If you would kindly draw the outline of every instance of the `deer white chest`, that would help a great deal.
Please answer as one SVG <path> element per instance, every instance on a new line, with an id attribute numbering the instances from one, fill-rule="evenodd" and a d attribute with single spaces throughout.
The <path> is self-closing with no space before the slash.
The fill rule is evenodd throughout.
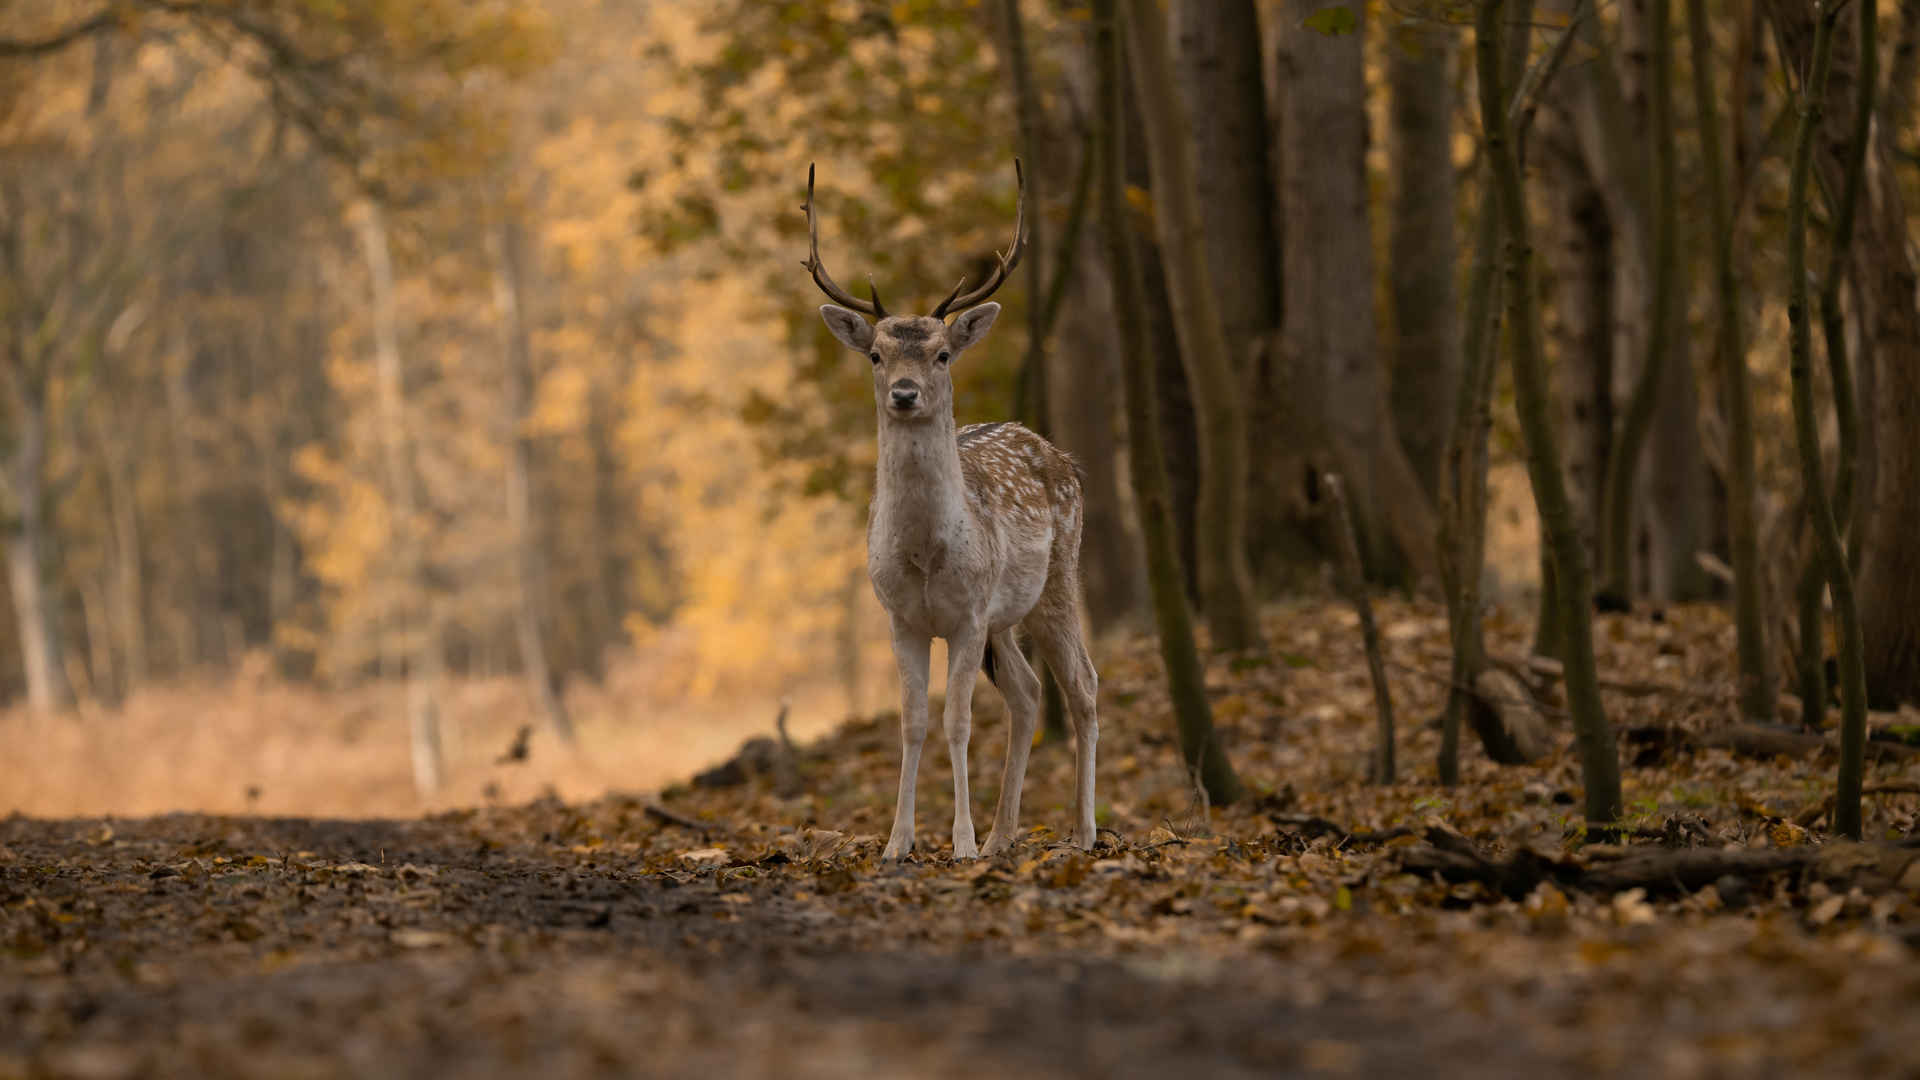
<path id="1" fill-rule="evenodd" d="M 1033 607 L 1046 583 L 1049 534 L 1008 536 L 984 523 L 968 523 L 964 526 L 896 529 L 878 506 L 869 531 L 869 574 L 877 597 L 893 618 L 927 635 L 947 638 L 969 626 L 984 624 L 988 632 L 998 632 L 1020 621 Z"/>

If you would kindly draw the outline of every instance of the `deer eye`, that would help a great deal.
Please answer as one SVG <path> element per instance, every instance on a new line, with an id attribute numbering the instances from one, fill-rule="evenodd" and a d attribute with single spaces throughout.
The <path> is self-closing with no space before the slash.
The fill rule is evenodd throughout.
<path id="1" fill-rule="evenodd" d="M 876 351 L 870 353 L 870 360 L 873 365 L 878 366 L 882 361 L 881 355 Z"/>
<path id="2" fill-rule="evenodd" d="M 937 363 L 944 366 L 950 362 L 950 353 L 946 351 L 941 351 L 936 358 Z"/>

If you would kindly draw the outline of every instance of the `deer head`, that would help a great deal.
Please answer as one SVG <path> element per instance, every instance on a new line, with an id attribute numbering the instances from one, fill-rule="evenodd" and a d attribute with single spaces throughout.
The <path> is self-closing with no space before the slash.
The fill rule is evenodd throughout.
<path id="1" fill-rule="evenodd" d="M 814 205 L 814 169 L 810 164 L 807 200 L 803 207 L 808 217 L 810 257 L 803 263 L 821 290 L 834 302 L 820 307 L 821 316 L 834 336 L 851 350 L 866 356 L 872 366 L 876 405 L 882 417 L 904 422 L 920 422 L 952 415 L 951 363 L 966 349 L 984 338 L 1001 309 L 988 298 L 1001 286 L 1024 252 L 1024 176 L 1019 159 L 1014 159 L 1018 192 L 1014 241 L 1006 253 L 996 253 L 996 265 L 983 284 L 962 296 L 964 277 L 928 316 L 892 315 L 886 311 L 869 277 L 870 300 L 859 300 L 836 284 L 820 259 Z"/>

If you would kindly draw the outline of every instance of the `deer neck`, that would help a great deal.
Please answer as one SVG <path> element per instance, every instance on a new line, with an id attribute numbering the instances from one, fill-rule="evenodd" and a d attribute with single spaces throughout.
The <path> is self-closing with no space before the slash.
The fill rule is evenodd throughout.
<path id="1" fill-rule="evenodd" d="M 881 416 L 875 513 L 884 516 L 901 536 L 919 541 L 966 526 L 970 521 L 953 417 L 949 415 L 921 423 L 900 422 Z"/>

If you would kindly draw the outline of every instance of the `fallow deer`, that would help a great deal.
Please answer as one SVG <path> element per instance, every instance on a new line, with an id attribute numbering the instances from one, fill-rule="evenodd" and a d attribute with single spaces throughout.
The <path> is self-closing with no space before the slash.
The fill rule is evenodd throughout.
<path id="1" fill-rule="evenodd" d="M 868 569 L 876 595 L 890 616 L 892 644 L 902 682 L 902 763 L 894 821 L 883 859 L 900 859 L 913 850 L 917 771 L 927 729 L 931 638 L 941 637 L 949 644 L 944 721 L 954 781 L 953 857 L 978 857 L 968 786 L 971 688 L 982 669 L 1001 691 L 1011 718 L 1003 782 L 984 854 L 1004 853 L 1017 838 L 1020 796 L 1039 708 L 1040 682 L 1014 642 L 1014 628 L 1024 627 L 1063 689 L 1074 733 L 1076 765 L 1073 844 L 1088 850 L 1096 840 L 1094 790 L 1097 676 L 1081 631 L 1078 561 L 1084 516 L 1079 468 L 1069 455 L 1015 422 L 955 426 L 951 366 L 989 331 L 1001 307 L 989 301 L 1023 254 L 1025 183 L 1016 158 L 1018 201 L 1013 243 L 979 287 L 962 295 L 965 279 L 927 316 L 891 315 L 870 283 L 870 300 L 857 299 L 835 283 L 820 258 L 811 165 L 806 206 L 811 247 L 804 267 L 832 302 L 819 310 L 837 340 L 870 361 L 878 420 L 878 469 L 868 528 Z"/>

